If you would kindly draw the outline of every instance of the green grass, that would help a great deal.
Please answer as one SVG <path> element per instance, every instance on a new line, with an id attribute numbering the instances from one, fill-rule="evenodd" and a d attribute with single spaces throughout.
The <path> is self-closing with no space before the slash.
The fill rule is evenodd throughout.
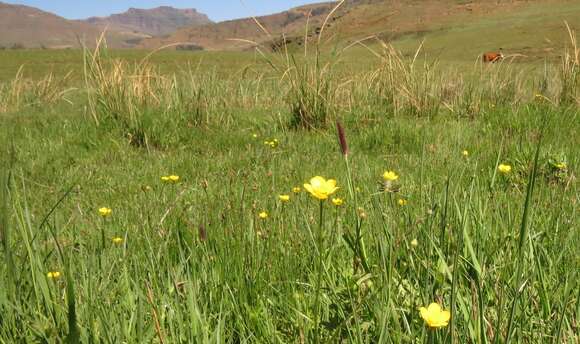
<path id="1" fill-rule="evenodd" d="M 349 71 L 339 64 L 309 79 L 293 73 L 293 79 L 283 78 L 258 59 L 256 71 L 229 73 L 181 68 L 177 62 L 150 61 L 154 69 L 132 69 L 130 62 L 117 74 L 105 58 L 101 76 L 83 83 L 82 63 L 67 102 L 51 97 L 40 102 L 7 106 L 2 116 L 1 149 L 0 237 L 3 262 L 0 266 L 0 342 L 97 342 L 292 343 L 311 342 L 400 343 L 404 342 L 485 343 L 577 343 L 579 247 L 577 170 L 580 154 L 578 104 L 558 103 L 558 65 L 550 65 L 548 100 L 532 99 L 537 73 L 520 82 L 511 77 L 521 70 L 510 66 L 491 66 L 483 76 L 416 64 L 411 72 L 406 58 L 400 68 L 386 67 L 399 57 L 386 54 L 381 70 Z M 318 175 L 337 179 L 343 208 L 323 203 L 323 223 L 319 233 L 319 202 L 306 193 L 293 194 L 291 189 Z M 293 103 L 325 100 L 329 125 L 310 130 L 291 129 Z M 436 301 L 452 312 L 452 323 L 437 331 L 427 329 L 417 309 Z M 187 102 L 195 101 L 193 89 L 198 86 L 207 92 L 201 104 L 206 121 L 190 121 Z M 331 122 L 342 117 L 350 150 L 347 169 Z M 388 169 L 401 175 L 395 186 L 386 191 L 381 176 Z M 332 99 L 312 85 L 331 81 Z M 164 184 L 160 178 L 171 173 L 181 176 L 179 184 Z M 237 72 L 234 55 L 223 54 L 224 66 Z M 514 167 L 508 176 L 495 171 L 500 162 Z M 152 139 L 137 145 L 133 137 L 140 131 Z M 98 208 L 110 206 L 113 215 L 101 219 Z M 446 83 L 461 77 L 463 83 L 453 89 Z M 280 194 L 291 194 L 290 203 L 279 202 Z M 47 278 L 49 271 L 61 272 L 60 279 Z M 295 93 L 291 81 L 297 81 L 303 94 Z M 275 149 L 263 143 L 275 139 L 280 143 Z M 307 64 L 303 73 L 319 71 Z M 263 210 L 270 214 L 266 220 L 257 216 Z M 124 238 L 121 244 L 112 243 L 114 237 Z M 554 167 L 565 161 L 566 169 Z M 399 198 L 409 202 L 400 207 Z"/>

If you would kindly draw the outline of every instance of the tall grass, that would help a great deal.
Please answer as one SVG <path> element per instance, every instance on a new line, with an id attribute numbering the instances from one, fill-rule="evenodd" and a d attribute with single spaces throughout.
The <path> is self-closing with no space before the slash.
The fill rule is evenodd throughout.
<path id="1" fill-rule="evenodd" d="M 190 67 L 178 75 L 165 75 L 145 57 L 141 62 L 131 63 L 107 57 L 107 51 L 99 44 L 94 51 L 84 50 L 85 72 L 85 82 L 90 114 L 95 124 L 115 127 L 121 130 L 133 145 L 140 147 L 155 148 L 167 147 L 172 141 L 163 140 L 166 132 L 182 133 L 187 128 L 215 125 L 225 126 L 235 124 L 230 113 L 231 109 L 249 108 L 259 102 L 268 102 L 259 95 L 264 88 L 262 77 L 241 79 L 238 75 L 228 79 L 219 78 L 215 71 L 201 71 Z M 265 98 L 271 98 L 273 93 L 262 92 Z"/>
<path id="2" fill-rule="evenodd" d="M 568 105 L 573 105 L 580 106 L 580 49 L 576 38 L 576 34 L 566 22 L 566 25 L 570 40 L 570 45 L 563 54 L 561 68 L 561 89 L 559 98 L 561 103 Z"/>
<path id="3" fill-rule="evenodd" d="M 70 74 L 58 78 L 50 74 L 38 80 L 32 80 L 24 77 L 24 68 L 20 67 L 12 81 L 8 83 L 0 83 L 0 113 L 19 110 L 28 107 L 38 107 L 46 105 L 52 105 L 62 100 L 70 101 L 65 96 L 74 89 L 67 87 L 67 80 Z"/>
<path id="4" fill-rule="evenodd" d="M 290 123 L 291 127 L 308 129 L 321 128 L 326 128 L 331 122 L 335 115 L 335 107 L 337 95 L 337 83 L 332 75 L 333 68 L 331 63 L 327 63 L 323 67 L 318 57 L 314 61 L 306 61 L 302 63 L 297 63 L 296 59 L 292 57 L 292 62 L 285 71 L 283 81 L 287 79 L 289 89 L 286 98 L 290 111 L 291 116 Z"/>

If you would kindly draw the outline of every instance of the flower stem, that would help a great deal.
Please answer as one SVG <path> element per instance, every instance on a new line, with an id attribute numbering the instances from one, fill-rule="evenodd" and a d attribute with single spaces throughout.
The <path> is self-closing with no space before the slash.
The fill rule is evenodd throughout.
<path id="1" fill-rule="evenodd" d="M 320 305 L 320 300 L 321 282 L 323 266 L 323 208 L 324 202 L 320 200 L 319 222 L 319 226 L 317 236 L 317 249 L 318 257 L 317 278 L 316 283 L 315 302 L 314 306 L 315 318 L 314 324 L 315 328 L 315 338 L 314 343 L 319 343 L 320 327 L 320 320 L 321 316 Z"/>
<path id="2" fill-rule="evenodd" d="M 428 339 L 427 343 L 430 344 L 434 344 L 435 342 L 435 331 L 431 329 L 428 329 Z"/>
<path id="3" fill-rule="evenodd" d="M 355 213 L 355 217 L 357 221 L 355 229 L 355 245 L 353 255 L 354 253 L 354 261 L 359 260 L 364 269 L 366 273 L 370 273 L 370 269 L 368 265 L 365 246 L 364 241 L 362 234 L 362 221 L 355 212 L 358 207 L 357 196 L 354 186 L 352 178 L 352 174 L 348 158 L 348 155 L 344 155 L 344 159 L 347 172 L 347 180 L 350 197 L 353 199 L 353 203 L 354 207 L 353 210 Z M 355 266 L 358 264 L 352 264 Z"/>

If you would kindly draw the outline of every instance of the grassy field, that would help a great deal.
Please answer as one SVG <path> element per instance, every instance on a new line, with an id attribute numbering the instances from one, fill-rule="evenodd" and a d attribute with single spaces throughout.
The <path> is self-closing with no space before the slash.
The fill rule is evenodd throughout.
<path id="1" fill-rule="evenodd" d="M 251 53 L 161 53 L 140 64 L 144 52 L 85 53 L 75 52 L 0 52 L 7 62 L 0 68 L 1 169 L 0 216 L 0 342 L 217 343 L 578 343 L 580 243 L 576 174 L 580 156 L 579 139 L 580 69 L 577 50 L 563 52 L 564 59 L 537 66 L 502 64 L 455 69 L 406 56 L 390 46 L 374 46 L 380 57 L 367 57 L 369 64 L 349 69 L 357 55 L 292 58 Z M 313 196 L 303 185 L 316 175 L 335 179 L 339 190 L 324 201 Z M 418 309 L 436 302 L 451 313 L 450 321 L 432 329 Z M 334 121 L 339 120 L 346 131 L 340 146 Z M 16 76 L 20 64 L 25 64 L 22 75 Z"/>

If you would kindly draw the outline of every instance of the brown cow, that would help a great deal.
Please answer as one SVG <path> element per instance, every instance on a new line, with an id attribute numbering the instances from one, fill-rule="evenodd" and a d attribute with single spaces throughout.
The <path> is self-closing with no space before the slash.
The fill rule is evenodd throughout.
<path id="1" fill-rule="evenodd" d="M 503 53 L 501 51 L 499 52 L 487 52 L 483 54 L 482 58 L 484 63 L 494 63 L 499 61 L 503 59 L 504 57 Z"/>

